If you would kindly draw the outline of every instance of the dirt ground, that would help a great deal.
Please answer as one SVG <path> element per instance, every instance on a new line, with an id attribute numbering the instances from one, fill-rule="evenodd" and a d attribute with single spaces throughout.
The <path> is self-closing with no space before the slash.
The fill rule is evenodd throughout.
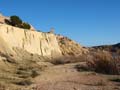
<path id="1" fill-rule="evenodd" d="M 90 72 L 86 71 L 79 72 L 74 68 L 76 64 L 74 63 L 75 64 L 71 64 L 61 65 L 49 67 L 43 72 L 41 72 L 41 75 L 35 78 L 36 86 L 36 87 L 32 89 L 35 90 L 120 90 L 120 84 L 119 82 L 115 82 L 109 80 L 112 78 L 119 78 L 119 76 L 112 75 L 108 75 L 98 74 L 94 72 Z"/>

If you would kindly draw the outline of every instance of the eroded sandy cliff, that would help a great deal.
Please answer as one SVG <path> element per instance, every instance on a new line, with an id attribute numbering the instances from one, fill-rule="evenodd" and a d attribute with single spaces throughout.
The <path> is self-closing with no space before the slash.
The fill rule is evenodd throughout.
<path id="1" fill-rule="evenodd" d="M 55 35 L 51 33 L 46 33 L 34 31 L 26 30 L 18 28 L 3 24 L 0 24 L 0 51 L 6 53 L 14 53 L 13 48 L 20 48 L 34 54 L 38 54 L 44 56 L 54 57 L 57 56 L 57 57 L 61 55 L 61 52 Z"/>

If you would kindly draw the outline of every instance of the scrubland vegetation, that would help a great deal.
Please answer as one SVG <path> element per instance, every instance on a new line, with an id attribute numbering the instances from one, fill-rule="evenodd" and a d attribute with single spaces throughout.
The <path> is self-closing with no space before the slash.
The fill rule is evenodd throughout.
<path id="1" fill-rule="evenodd" d="M 19 19 L 21 18 L 15 15 L 14 16 L 10 16 L 10 20 L 7 19 L 5 20 L 6 24 L 7 24 L 17 27 L 25 29 L 30 29 L 31 28 L 30 24 L 27 23 L 22 21 L 22 19 Z"/>

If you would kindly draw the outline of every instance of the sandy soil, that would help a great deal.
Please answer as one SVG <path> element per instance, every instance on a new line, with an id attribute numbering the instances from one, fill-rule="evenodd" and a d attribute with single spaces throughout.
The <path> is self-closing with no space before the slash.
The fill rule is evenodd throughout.
<path id="1" fill-rule="evenodd" d="M 120 90 L 120 83 L 116 83 L 109 80 L 109 78 L 114 77 L 111 75 L 105 75 L 99 74 L 92 72 L 88 72 L 82 71 L 84 72 L 79 72 L 74 68 L 75 64 L 68 64 L 64 65 L 60 65 L 51 67 L 49 67 L 43 72 L 41 72 L 41 75 L 39 77 L 35 78 L 35 81 L 37 85 L 35 89 L 34 87 L 34 90 Z M 116 77 L 120 77 L 118 76 L 113 76 Z"/>

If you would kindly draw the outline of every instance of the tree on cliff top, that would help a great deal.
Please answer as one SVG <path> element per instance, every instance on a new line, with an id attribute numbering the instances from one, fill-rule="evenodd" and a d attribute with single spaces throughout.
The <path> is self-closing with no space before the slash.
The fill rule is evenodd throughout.
<path id="1" fill-rule="evenodd" d="M 14 15 L 15 16 L 11 16 L 10 18 L 10 22 L 12 26 L 14 26 L 25 29 L 30 29 L 31 28 L 30 24 L 23 22 L 19 17 Z"/>
<path id="2" fill-rule="evenodd" d="M 24 22 L 23 24 L 22 22 L 22 28 L 26 29 L 30 29 L 31 27 L 29 24 Z"/>
<path id="3" fill-rule="evenodd" d="M 11 16 L 10 19 L 12 25 L 14 26 L 21 27 L 22 21 L 18 16 Z"/>

